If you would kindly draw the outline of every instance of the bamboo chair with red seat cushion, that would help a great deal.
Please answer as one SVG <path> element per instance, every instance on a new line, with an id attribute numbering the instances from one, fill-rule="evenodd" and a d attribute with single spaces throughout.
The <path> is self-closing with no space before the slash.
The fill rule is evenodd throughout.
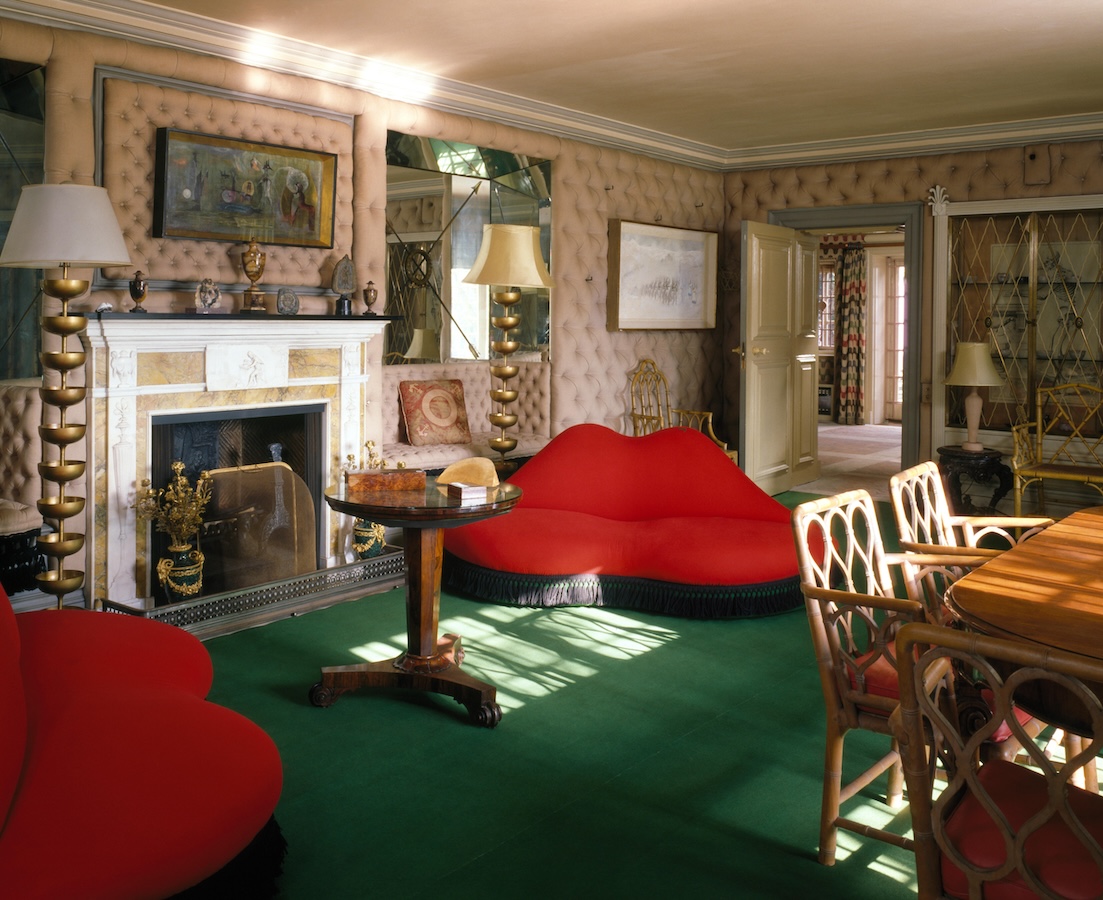
<path id="1" fill-rule="evenodd" d="M 887 771 L 886 803 L 899 807 L 903 794 L 903 774 L 895 738 L 888 753 L 847 785 L 842 784 L 844 740 L 848 732 L 856 728 L 892 736 L 889 717 L 896 707 L 898 692 L 894 640 L 897 629 L 906 622 L 922 622 L 926 616 L 922 602 L 896 598 L 890 564 L 902 565 L 902 554 L 890 559 L 884 550 L 873 501 L 864 489 L 799 504 L 791 514 L 804 598 L 826 707 L 826 742 L 819 840 L 819 862 L 834 865 L 839 828 L 910 849 L 910 839 L 841 816 L 841 806 Z"/>
<path id="2" fill-rule="evenodd" d="M 890 496 L 901 545 L 909 553 L 936 554 L 935 563 L 925 562 L 929 556 L 913 555 L 914 566 L 911 575 L 913 598 L 919 591 L 928 609 L 928 622 L 947 625 L 952 617 L 943 609 L 937 609 L 951 584 L 972 568 L 1053 524 L 1053 519 L 1046 517 L 964 516 L 951 514 L 940 471 L 934 462 L 928 460 L 890 477 Z M 986 749 L 989 754 L 1009 759 L 1021 749 L 1008 732 L 1002 730 Z M 1051 737 L 1050 752 L 1057 743 L 1065 742 L 1067 752 L 1077 752 L 1079 737 L 1058 731 Z M 1047 723 L 1018 712 L 1021 723 L 1032 738 L 1044 730 Z M 1097 784 L 1094 765 L 1085 771 L 1088 786 Z M 956 557 L 960 553 L 960 561 L 951 566 L 944 565 L 946 554 Z"/>
<path id="3" fill-rule="evenodd" d="M 899 661 L 900 710 L 891 718 L 904 759 L 921 900 L 982 897 L 988 900 L 1033 897 L 1085 898 L 1103 896 L 1103 796 L 1073 786 L 1074 777 L 1103 750 L 1103 661 L 1027 643 L 998 639 L 928 624 L 907 624 L 898 631 L 895 654 Z M 1089 735 L 1078 753 L 1058 765 L 1031 741 L 1014 714 L 1015 702 L 1029 697 L 1051 717 Z M 970 680 L 978 679 L 986 687 L 988 715 L 979 717 L 958 707 L 959 692 L 932 692 L 931 676 L 949 666 Z M 1004 759 L 985 759 L 980 750 L 999 728 L 1009 728 L 1027 750 L 1028 765 Z M 935 791 L 935 779 L 941 776 L 947 781 Z"/>

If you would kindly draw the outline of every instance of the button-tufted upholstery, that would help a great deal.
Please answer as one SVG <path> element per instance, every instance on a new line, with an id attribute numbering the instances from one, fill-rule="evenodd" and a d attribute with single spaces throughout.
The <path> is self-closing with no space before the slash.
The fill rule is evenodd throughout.
<path id="1" fill-rule="evenodd" d="M 38 431 L 42 410 L 38 378 L 0 382 L 0 582 L 11 592 L 34 588 L 34 573 L 44 569 L 44 560 L 37 550 L 35 539 L 44 521 L 35 506 L 41 495 L 41 482 L 37 469 L 42 447 Z"/>
<path id="2" fill-rule="evenodd" d="M 405 462 L 407 466 L 432 470 L 441 469 L 458 460 L 475 456 L 497 459 L 499 455 L 487 442 L 500 433 L 490 427 L 487 417 L 493 407 L 488 394 L 493 382 L 486 361 L 385 366 L 383 371 L 382 456 L 390 463 Z M 467 416 L 472 434 L 472 443 L 413 446 L 406 439 L 399 397 L 400 381 L 458 379 L 463 382 Z M 519 392 L 518 398 L 508 409 L 519 416 L 519 424 L 505 433 L 518 440 L 517 448 L 506 454 L 507 458 L 530 457 L 547 444 L 550 437 L 550 364 L 542 362 L 518 362 L 518 375 L 509 384 Z"/>
<path id="3" fill-rule="evenodd" d="M 0 382 L 0 497 L 33 508 L 41 495 L 41 483 L 36 464 L 41 460 L 41 442 L 38 431 L 42 413 L 42 404 L 39 392 L 40 379 L 21 379 Z"/>
<path id="4" fill-rule="evenodd" d="M 199 275 L 245 286 L 236 261 L 243 244 L 152 240 L 153 130 L 163 125 L 338 152 L 337 245 L 329 251 L 282 247 L 269 253 L 264 283 L 302 286 L 303 312 L 328 310 L 333 295 L 325 291 L 333 265 L 347 251 L 353 258 L 359 283 L 385 284 L 386 130 L 466 142 L 553 160 L 551 435 L 579 422 L 598 422 L 623 431 L 629 374 L 639 358 L 655 358 L 683 406 L 717 411 L 719 436 L 735 441 L 739 373 L 727 352 L 739 344 L 739 234 L 743 219 L 765 221 L 773 209 L 926 201 L 930 186 L 944 184 L 953 202 L 1103 193 L 1103 140 L 1071 140 L 1042 147 L 1049 167 L 1033 165 L 1028 185 L 1021 147 L 766 168 L 721 174 L 388 99 L 332 83 L 244 65 L 226 58 L 0 18 L 0 56 L 48 65 L 45 181 L 93 184 L 101 170 L 132 252 L 131 264 L 181 287 L 151 292 L 147 307 L 162 312 L 187 300 Z M 709 331 L 607 332 L 605 309 L 610 218 L 719 231 L 722 235 L 719 328 Z M 81 306 L 110 302 L 120 309 L 130 308 L 125 288 L 97 289 Z M 913 336 L 922 350 L 920 379 L 932 379 L 931 334 Z M 97 71 L 110 73 L 102 111 L 94 104 Z M 921 440 L 930 452 L 929 411 L 921 409 Z M 132 270 L 106 269 L 109 279 L 130 278 Z M 927 224 L 925 266 L 933 252 Z M 923 312 L 924 323 L 932 321 L 929 296 Z M 95 506 L 89 503 L 89 532 Z"/>

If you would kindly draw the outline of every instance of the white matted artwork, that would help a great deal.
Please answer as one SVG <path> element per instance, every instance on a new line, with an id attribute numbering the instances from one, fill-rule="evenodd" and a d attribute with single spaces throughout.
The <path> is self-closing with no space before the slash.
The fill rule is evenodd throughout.
<path id="1" fill-rule="evenodd" d="M 607 310 L 607 328 L 611 331 L 634 329 L 704 329 L 716 327 L 717 254 L 718 240 L 717 233 L 615 220 L 609 224 L 609 276 Z"/>

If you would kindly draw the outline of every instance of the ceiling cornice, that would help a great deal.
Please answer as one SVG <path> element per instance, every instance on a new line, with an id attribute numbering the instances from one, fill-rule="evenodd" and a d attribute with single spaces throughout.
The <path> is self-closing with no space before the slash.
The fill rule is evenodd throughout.
<path id="1" fill-rule="evenodd" d="M 438 110 L 631 152 L 712 171 L 740 171 L 792 165 L 837 163 L 850 160 L 906 156 L 1066 140 L 1081 140 L 1103 136 L 1103 115 L 1062 117 L 796 144 L 726 149 L 451 80 L 267 33 L 159 7 L 137 0 L 55 0 L 0 0 L 0 13 L 16 20 L 65 29 L 75 29 L 225 58 L 280 73 L 309 77 Z"/>

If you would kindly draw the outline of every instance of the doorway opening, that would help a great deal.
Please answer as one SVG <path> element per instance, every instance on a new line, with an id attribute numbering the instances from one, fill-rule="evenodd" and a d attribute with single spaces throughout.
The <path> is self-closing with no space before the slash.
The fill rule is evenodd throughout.
<path id="1" fill-rule="evenodd" d="M 820 468 L 817 480 L 802 487 L 817 493 L 831 493 L 864 486 L 877 500 L 887 498 L 887 479 L 900 469 L 907 300 L 903 234 L 900 228 L 886 228 L 870 232 L 821 234 L 817 284 L 819 361 L 817 446 Z M 840 410 L 841 319 L 838 308 L 843 253 L 859 257 L 864 299 L 861 399 L 858 410 Z"/>
<path id="2" fill-rule="evenodd" d="M 919 429 L 920 391 L 918 337 L 920 333 L 921 300 L 922 204 L 910 203 L 775 211 L 770 214 L 770 222 L 817 235 L 865 235 L 870 272 L 871 299 L 866 348 L 870 361 L 864 383 L 868 414 L 859 425 L 833 426 L 833 416 L 820 414 L 817 440 L 821 466 L 818 480 L 798 486 L 798 490 L 833 493 L 851 486 L 878 489 L 874 495 L 887 496 L 888 476 L 919 461 Z M 821 374 L 820 388 L 835 382 L 833 374 Z M 821 352 L 821 371 L 825 355 L 834 360 L 834 347 L 827 354 Z"/>

